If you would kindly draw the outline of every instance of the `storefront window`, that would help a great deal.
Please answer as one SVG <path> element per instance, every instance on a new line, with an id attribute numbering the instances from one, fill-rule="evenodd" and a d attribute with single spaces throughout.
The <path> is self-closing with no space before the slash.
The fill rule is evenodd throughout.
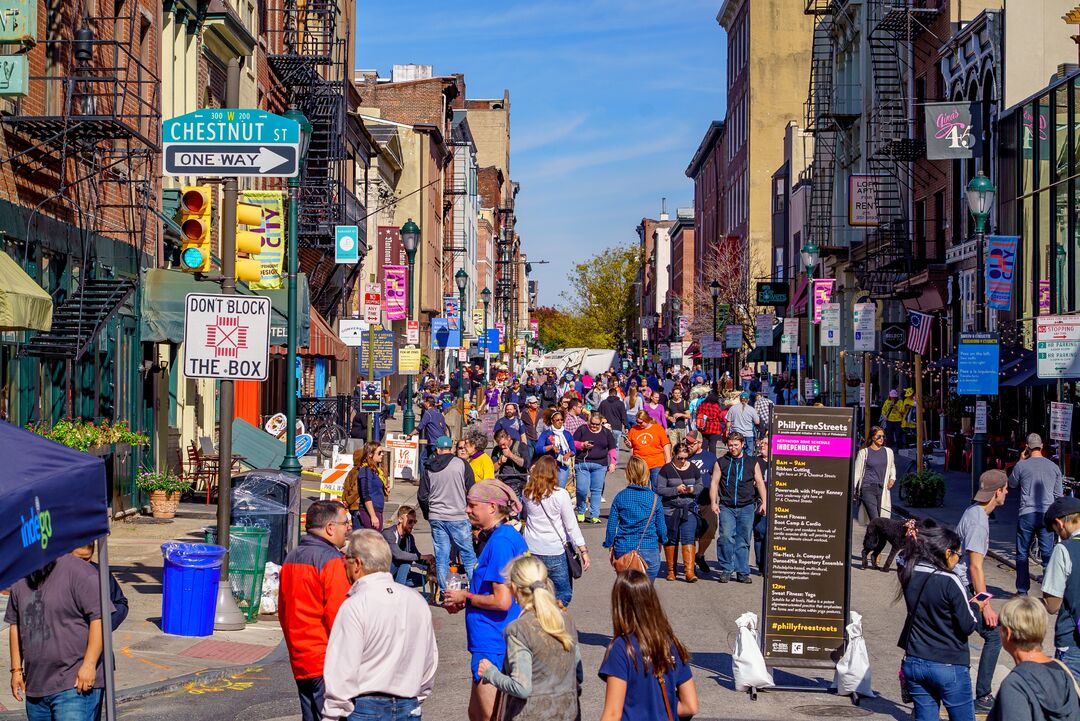
<path id="1" fill-rule="evenodd" d="M 1054 140 L 1054 148 L 1055 164 L 1053 181 L 1057 181 L 1069 176 L 1069 143 L 1070 121 L 1068 105 L 1068 85 L 1057 88 L 1054 94 L 1054 123 L 1055 129 Z"/>

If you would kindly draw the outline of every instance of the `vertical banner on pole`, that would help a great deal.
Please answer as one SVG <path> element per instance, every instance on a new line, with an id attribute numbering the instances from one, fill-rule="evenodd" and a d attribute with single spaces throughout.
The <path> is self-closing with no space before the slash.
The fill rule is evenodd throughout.
<path id="1" fill-rule="evenodd" d="M 386 317 L 388 321 L 401 320 L 407 320 L 407 266 L 386 265 L 384 269 L 385 293 L 385 305 Z"/>
<path id="2" fill-rule="evenodd" d="M 812 289 L 813 315 L 813 323 L 818 325 L 821 321 L 821 311 L 823 307 L 831 302 L 832 294 L 835 283 L 835 279 L 814 279 Z"/>
<path id="3" fill-rule="evenodd" d="M 1012 293 L 1013 279 L 1019 236 L 989 236 L 987 240 L 987 253 L 985 270 L 987 295 L 986 302 L 987 307 L 1002 310 L 1010 310 Z M 981 303 L 984 299 L 976 299 L 976 304 Z"/>

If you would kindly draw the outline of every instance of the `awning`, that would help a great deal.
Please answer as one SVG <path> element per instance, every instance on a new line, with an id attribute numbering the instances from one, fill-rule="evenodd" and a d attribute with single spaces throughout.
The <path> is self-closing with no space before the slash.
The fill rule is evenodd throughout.
<path id="1" fill-rule="evenodd" d="M 301 343 L 297 355 L 333 358 L 344 363 L 349 360 L 349 349 L 331 328 L 327 322 L 315 308 L 311 307 L 309 313 L 310 321 L 310 332 L 306 343 Z M 285 345 L 275 345 L 270 348 L 272 353 L 282 355 L 288 353 Z"/>
<path id="2" fill-rule="evenodd" d="M 143 273 L 143 284 L 140 311 L 142 340 L 148 342 L 169 342 L 178 344 L 183 341 L 184 327 L 184 301 L 188 293 L 220 294 L 220 286 L 212 282 L 197 281 L 193 275 L 176 270 L 164 269 L 145 269 Z M 237 283 L 237 294 L 266 296 L 271 299 L 271 342 L 284 343 L 288 332 L 287 293 L 286 289 L 251 291 L 244 283 Z M 299 338 L 308 338 L 310 322 L 308 312 L 310 301 L 306 276 L 299 274 L 297 298 Z"/>
<path id="3" fill-rule="evenodd" d="M 19 264 L 6 253 L 0 250 L 0 331 L 22 331 L 26 330 L 49 331 L 52 323 L 53 303 L 51 296 L 22 270 Z"/>
<path id="4" fill-rule="evenodd" d="M 1037 377 L 1037 360 L 1035 352 L 1029 352 L 1009 371 L 1008 376 L 999 382 L 1000 387 L 1028 387 L 1052 385 L 1057 381 L 1053 379 L 1042 379 Z"/>
<path id="5" fill-rule="evenodd" d="M 795 293 L 793 297 L 794 299 L 787 309 L 788 317 L 794 317 L 802 315 L 806 313 L 807 305 L 809 296 L 808 289 L 808 278 L 804 275 L 800 279 L 797 285 Z"/>

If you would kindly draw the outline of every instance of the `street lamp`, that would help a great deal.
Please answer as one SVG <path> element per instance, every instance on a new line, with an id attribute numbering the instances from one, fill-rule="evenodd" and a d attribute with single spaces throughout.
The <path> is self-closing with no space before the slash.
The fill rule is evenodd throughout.
<path id="1" fill-rule="evenodd" d="M 407 286 L 407 322 L 413 319 L 413 280 L 415 259 L 421 234 L 421 230 L 410 217 L 400 230 L 401 239 L 407 256 L 408 265 Z M 408 374 L 406 378 L 406 400 L 403 415 L 403 432 L 407 434 L 413 432 L 415 425 L 415 421 L 412 385 L 412 375 Z"/>
<path id="2" fill-rule="evenodd" d="M 813 288 L 814 272 L 820 256 L 819 247 L 811 241 L 806 243 L 801 250 L 801 260 L 807 272 L 809 292 L 809 300 L 807 305 L 808 319 L 807 377 L 811 382 L 813 388 L 813 358 L 814 336 L 813 309 L 814 305 Z"/>
<path id="3" fill-rule="evenodd" d="M 714 353 L 717 346 L 717 303 L 721 287 L 718 281 L 714 280 L 709 286 L 712 300 L 712 338 L 713 336 L 712 352 Z M 713 357 L 711 365 L 713 380 L 716 380 L 716 373 L 718 365 L 717 358 Z"/>
<path id="4" fill-rule="evenodd" d="M 983 332 L 985 328 L 984 302 L 986 297 L 984 263 L 985 229 L 994 201 L 996 190 L 991 180 L 980 171 L 967 185 L 966 193 L 969 210 L 975 221 L 976 249 L 976 274 L 977 282 L 975 328 L 976 332 Z M 985 465 L 986 434 L 976 432 L 972 438 L 971 482 L 974 494 Z M 976 404 L 981 400 L 981 396 L 976 396 Z"/>
<path id="5" fill-rule="evenodd" d="M 297 304 L 298 246 L 299 225 L 298 221 L 300 177 L 299 173 L 294 177 L 287 180 L 289 203 L 288 212 L 287 265 L 287 301 L 288 325 L 286 367 L 286 444 L 285 455 L 279 469 L 284 472 L 299 476 L 301 472 L 301 465 L 296 455 L 297 373 L 297 338 L 299 330 Z M 298 123 L 300 130 L 299 167 L 304 169 L 313 128 L 309 120 L 294 104 L 284 113 L 285 117 Z"/>
<path id="6" fill-rule="evenodd" d="M 485 383 L 490 377 L 490 365 L 488 341 L 488 315 L 491 292 L 489 288 L 485 287 L 481 293 L 482 300 L 484 309 L 482 346 L 484 350 L 485 372 Z"/>
<path id="7" fill-rule="evenodd" d="M 464 335 L 463 331 L 464 325 L 463 321 L 465 309 L 465 290 L 468 283 L 468 275 L 464 268 L 460 268 L 456 273 L 454 277 L 457 288 L 458 288 L 460 301 L 459 306 L 459 317 L 458 321 L 460 342 L 464 348 Z M 458 365 L 458 371 L 459 389 L 458 396 L 460 400 L 464 401 L 464 381 L 463 366 L 459 350 Z M 462 406 L 462 413 L 465 414 L 464 403 Z"/>

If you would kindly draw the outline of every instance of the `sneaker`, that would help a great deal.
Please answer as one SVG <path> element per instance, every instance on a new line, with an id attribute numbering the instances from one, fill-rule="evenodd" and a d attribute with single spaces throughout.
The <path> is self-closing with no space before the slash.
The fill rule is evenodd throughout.
<path id="1" fill-rule="evenodd" d="M 601 498 L 601 503 L 605 503 L 607 502 L 605 497 L 604 499 L 603 495 Z"/>
<path id="2" fill-rule="evenodd" d="M 974 703 L 976 713 L 988 713 L 993 709 L 995 702 L 995 697 L 991 694 L 988 694 L 975 698 Z"/>
<path id="3" fill-rule="evenodd" d="M 695 560 L 695 564 L 700 573 L 707 574 L 711 572 L 711 570 L 704 556 L 697 556 Z"/>
<path id="4" fill-rule="evenodd" d="M 725 584 L 729 582 L 729 575 L 725 573 L 721 573 L 717 579 L 719 583 L 723 583 Z"/>
<path id="5" fill-rule="evenodd" d="M 585 520 L 585 515 L 582 513 L 576 513 L 576 518 L 578 522 L 584 522 Z"/>
<path id="6" fill-rule="evenodd" d="M 585 523 L 590 524 L 600 524 L 604 522 L 601 519 L 596 517 L 589 517 L 584 520 Z"/>
<path id="7" fill-rule="evenodd" d="M 749 575 L 740 573 L 736 575 L 737 582 L 741 583 L 748 584 L 752 583 L 751 579 Z"/>

